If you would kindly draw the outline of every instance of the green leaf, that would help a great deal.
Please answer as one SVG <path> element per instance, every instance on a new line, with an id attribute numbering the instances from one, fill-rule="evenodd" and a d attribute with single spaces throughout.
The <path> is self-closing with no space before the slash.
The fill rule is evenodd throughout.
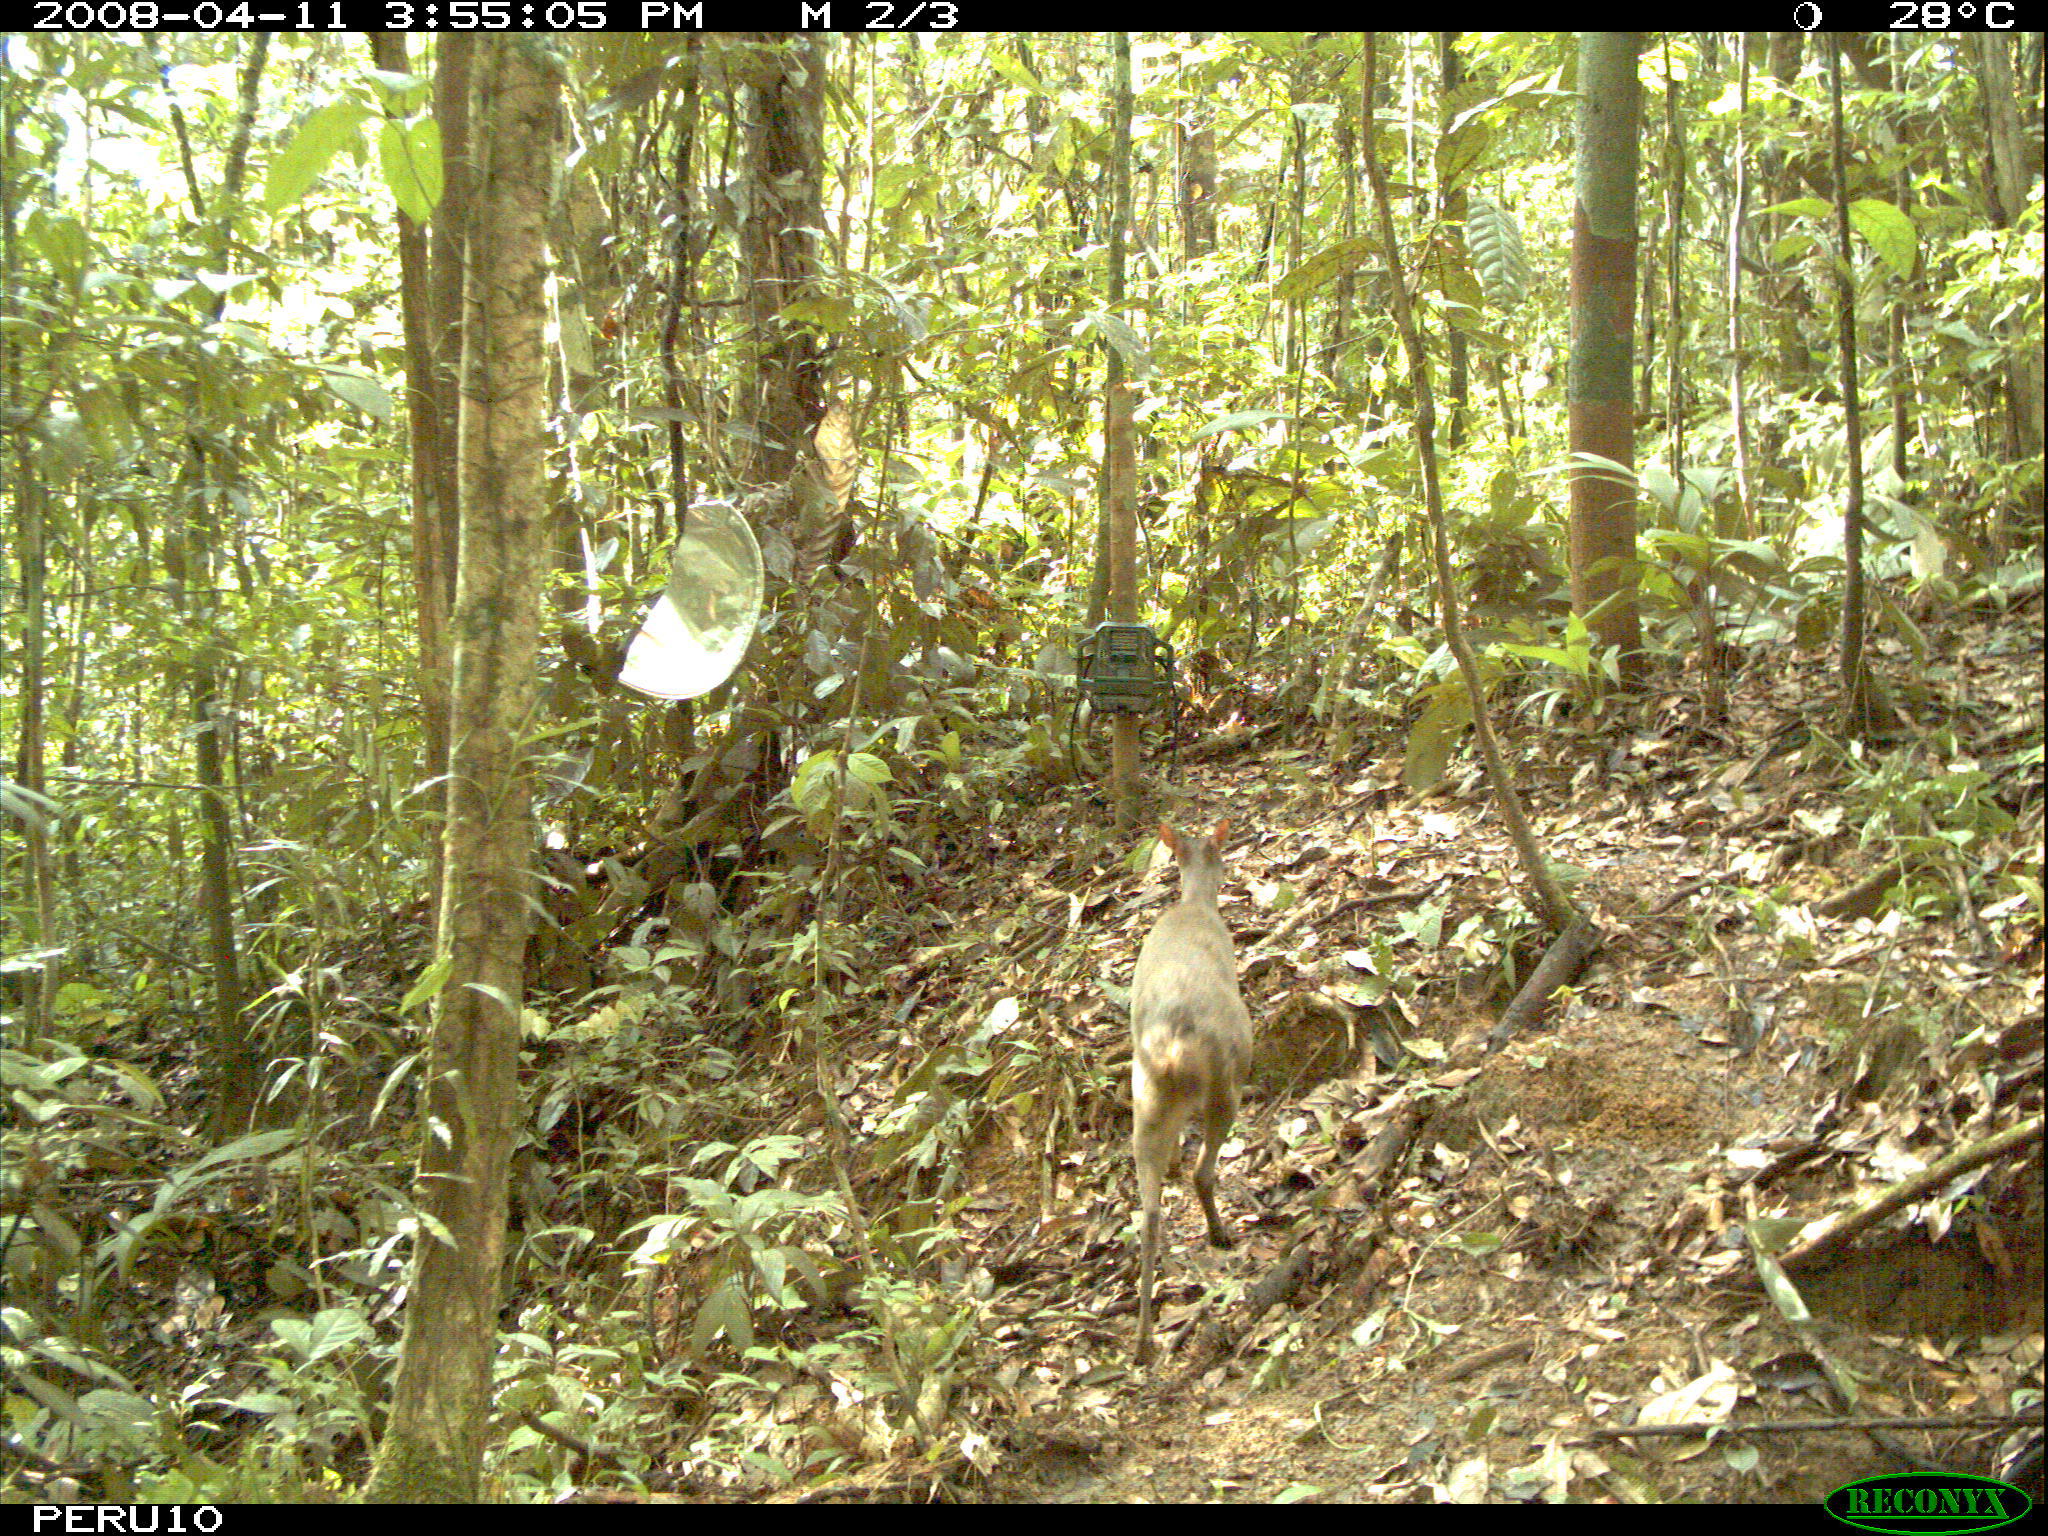
<path id="1" fill-rule="evenodd" d="M 38 210 L 29 216 L 24 231 L 29 240 L 57 276 L 68 286 L 76 286 L 89 258 L 89 245 L 83 225 L 75 217 Z"/>
<path id="2" fill-rule="evenodd" d="M 1019 62 L 997 51 L 986 57 L 987 66 L 1004 79 L 1024 90 L 1040 95 L 1047 95 L 1045 87 Z"/>
<path id="3" fill-rule="evenodd" d="M 381 172 L 400 210 L 416 223 L 425 223 L 431 216 L 442 195 L 444 181 L 439 124 L 428 117 L 407 125 L 387 119 L 379 131 L 379 155 Z"/>
<path id="4" fill-rule="evenodd" d="M 1831 204 L 1820 198 L 1807 197 L 1790 200 L 1758 211 L 1757 217 L 1777 213 L 1783 213 L 1816 218 L 1824 217 L 1831 211 Z"/>
<path id="5" fill-rule="evenodd" d="M 1447 189 L 1469 180 L 1469 174 L 1478 166 L 1494 138 L 1493 130 L 1481 120 L 1466 120 L 1440 139 L 1437 146 L 1436 159 L 1439 186 Z"/>
<path id="6" fill-rule="evenodd" d="M 365 71 L 365 77 L 375 84 L 390 110 L 401 113 L 415 110 L 424 103 L 432 80 L 428 75 L 371 68 Z"/>
<path id="7" fill-rule="evenodd" d="M 1476 312 L 1484 308 L 1485 298 L 1483 287 L 1467 261 L 1462 247 L 1450 241 L 1439 239 L 1431 242 L 1420 264 L 1422 276 L 1428 285 L 1453 304 L 1464 306 L 1476 320 Z"/>
<path id="8" fill-rule="evenodd" d="M 1132 374 L 1141 375 L 1149 371 L 1151 363 L 1148 350 L 1135 331 L 1125 322 L 1116 316 L 1099 312 L 1089 316 L 1083 325 L 1091 328 L 1119 353 Z"/>
<path id="9" fill-rule="evenodd" d="M 295 1144 L 300 1140 L 302 1132 L 299 1127 L 285 1127 L 246 1135 L 207 1153 L 172 1178 L 171 1184 L 194 1180 L 198 1174 L 208 1170 L 220 1169 L 225 1165 L 261 1159 Z"/>
<path id="10" fill-rule="evenodd" d="M 810 1286 L 813 1299 L 822 1304 L 831 1292 L 822 1270 L 814 1258 L 805 1249 L 789 1244 L 777 1250 L 786 1266 L 796 1271 Z"/>
<path id="11" fill-rule="evenodd" d="M 250 1134 L 206 1154 L 192 1164 L 177 1171 L 157 1186 L 150 1209 L 126 1220 L 112 1237 L 101 1242 L 100 1259 L 113 1258 L 120 1277 L 128 1279 L 136 1252 L 150 1233 L 192 1192 L 234 1173 L 240 1164 L 264 1159 L 300 1140 L 301 1132 L 297 1126 Z"/>
<path id="12" fill-rule="evenodd" d="M 253 273 L 220 273 L 200 272 L 195 274 L 198 284 L 217 297 L 226 297 L 238 289 L 257 282 L 257 275 Z"/>
<path id="13" fill-rule="evenodd" d="M 1919 251 L 1919 230 L 1901 209 L 1877 197 L 1861 197 L 1849 204 L 1849 227 L 1865 239 L 1883 262 L 1900 276 L 1911 276 Z M 1817 197 L 1794 197 L 1792 201 L 1765 208 L 1762 213 L 1793 213 L 1809 219 L 1834 219 L 1835 205 Z"/>
<path id="14" fill-rule="evenodd" d="M 828 775 L 836 774 L 837 752 L 826 751 L 812 754 L 799 766 L 790 790 L 793 803 L 807 813 L 821 809 L 828 805 L 832 780 Z"/>
<path id="15" fill-rule="evenodd" d="M 1340 274 L 1358 268 L 1378 251 L 1378 241 L 1374 237 L 1360 236 L 1331 244 L 1305 258 L 1274 285 L 1275 296 L 1287 302 L 1302 299 Z"/>
<path id="16" fill-rule="evenodd" d="M 1268 409 L 1257 409 L 1229 413 L 1212 419 L 1192 434 L 1191 441 L 1198 441 L 1229 431 L 1240 430 L 1278 419 L 1287 419 L 1287 413 Z"/>
<path id="17" fill-rule="evenodd" d="M 1432 788 L 1442 779 L 1452 746 L 1471 720 L 1470 703 L 1461 685 L 1452 684 L 1438 690 L 1434 699 L 1410 732 L 1404 766 L 1404 782 L 1412 791 L 1419 792 Z"/>
<path id="18" fill-rule="evenodd" d="M 691 1346 L 693 1354 L 700 1358 L 707 1352 L 713 1340 L 722 1332 L 737 1350 L 745 1350 L 753 1345 L 754 1337 L 750 1313 L 744 1298 L 729 1278 L 717 1286 L 701 1305 L 692 1330 Z"/>
<path id="19" fill-rule="evenodd" d="M 283 1318 L 272 1319 L 271 1330 L 302 1362 L 307 1364 L 373 1336 L 374 1332 L 360 1312 L 352 1308 L 331 1308 L 320 1311 L 313 1319 Z"/>
<path id="20" fill-rule="evenodd" d="M 1442 936 L 1443 907 L 1438 903 L 1429 903 L 1411 913 L 1396 913 L 1396 921 L 1406 937 L 1427 949 L 1433 950 L 1439 946 Z"/>
<path id="21" fill-rule="evenodd" d="M 1796 1286 L 1766 1249 L 1764 1241 L 1757 1230 L 1758 1222 L 1750 1224 L 1753 1263 L 1764 1288 L 1783 1317 L 1796 1328 L 1804 1328 L 1812 1322 L 1811 1313 Z"/>
<path id="22" fill-rule="evenodd" d="M 122 392 L 117 388 L 105 385 L 88 387 L 77 395 L 80 418 L 96 450 L 106 459 L 118 459 L 138 442 L 138 438 Z"/>
<path id="23" fill-rule="evenodd" d="M 1705 571 L 1711 566 L 1714 549 L 1713 541 L 1700 535 L 1661 529 L 1651 529 L 1641 536 L 1642 545 L 1654 556 L 1668 555 L 1691 571 Z"/>
<path id="24" fill-rule="evenodd" d="M 298 1405 L 291 1397 L 279 1393 L 256 1391 L 241 1394 L 227 1401 L 229 1405 L 245 1412 L 266 1416 L 286 1413 Z"/>
<path id="25" fill-rule="evenodd" d="M 335 154 L 352 141 L 368 109 L 354 102 L 335 102 L 319 109 L 306 119 L 282 153 L 271 163 L 266 177 L 263 200 L 266 211 L 274 215 L 299 201 L 310 190 Z"/>
<path id="26" fill-rule="evenodd" d="M 32 1373 L 15 1367 L 10 1369 L 10 1384 L 18 1384 L 23 1392 L 53 1414 L 76 1423 L 85 1423 L 85 1416 L 75 1398 L 55 1385 Z"/>
<path id="27" fill-rule="evenodd" d="M 380 422 L 389 422 L 394 405 L 390 393 L 379 383 L 367 375 L 353 369 L 329 368 L 324 371 L 324 380 L 329 390 L 339 398 Z"/>
<path id="28" fill-rule="evenodd" d="M 1848 212 L 1851 225 L 1899 278 L 1909 277 L 1916 266 L 1918 249 L 1917 230 L 1911 218 L 1893 204 L 1879 199 L 1857 199 L 1850 204 Z"/>
<path id="29" fill-rule="evenodd" d="M 1503 653 L 1556 666 L 1582 677 L 1587 676 L 1591 659 L 1584 650 L 1572 650 L 1551 646 L 1504 643 L 1497 648 Z"/>
<path id="30" fill-rule="evenodd" d="M 904 203 L 923 183 L 926 174 L 916 163 L 908 161 L 894 161 L 878 167 L 874 181 L 874 195 L 876 206 L 883 209 L 893 209 Z"/>
<path id="31" fill-rule="evenodd" d="M 848 760 L 848 771 L 853 777 L 870 784 L 880 784 L 892 782 L 892 776 L 887 765 L 882 759 L 867 753 L 854 753 Z"/>
<path id="32" fill-rule="evenodd" d="M 504 989 L 493 984 L 473 981 L 464 984 L 466 988 L 501 1005 L 507 1013 L 516 1019 L 519 1013 L 519 1003 Z"/>
<path id="33" fill-rule="evenodd" d="M 444 987 L 452 971 L 452 957 L 442 956 L 429 965 L 418 981 L 406 995 L 401 1004 L 401 1012 L 409 1012 L 430 1002 Z"/>

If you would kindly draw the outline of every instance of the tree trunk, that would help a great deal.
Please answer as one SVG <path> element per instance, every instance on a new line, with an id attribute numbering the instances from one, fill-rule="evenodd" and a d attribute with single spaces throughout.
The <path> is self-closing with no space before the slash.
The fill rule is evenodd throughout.
<path id="1" fill-rule="evenodd" d="M 435 1001 L 417 1194 L 426 1223 L 418 1239 L 390 1421 L 365 1496 L 373 1501 L 476 1501 L 488 1418 L 507 1203 L 506 1170 L 519 1115 L 516 1077 L 523 952 L 532 890 L 530 792 L 524 739 L 533 706 L 542 573 L 546 560 L 545 431 L 545 233 L 560 76 L 545 47 L 534 39 L 478 39 L 475 72 L 478 180 L 468 249 L 460 433 L 462 496 L 460 576 L 451 626 L 453 649 L 452 740 L 438 962 L 448 969 Z"/>
<path id="2" fill-rule="evenodd" d="M 401 209 L 397 215 L 401 313 L 405 340 L 410 467 L 411 519 L 423 752 L 422 780 L 433 780 L 447 772 L 449 731 L 447 626 L 454 571 L 448 532 L 455 527 L 455 417 L 442 409 L 442 392 L 452 406 L 453 389 L 445 389 L 438 355 L 449 334 L 435 306 L 434 275 L 426 229 Z M 378 68 L 400 75 L 409 72 L 404 34 L 371 33 L 372 56 Z M 437 925 L 442 870 L 438 838 L 428 871 L 430 921 Z M 439 223 L 451 212 L 445 206 L 434 214 Z"/>
<path id="3" fill-rule="evenodd" d="M 1574 608 L 1605 643 L 1619 649 L 1626 674 L 1640 666 L 1640 636 L 1635 599 L 1635 549 L 1632 352 L 1640 88 L 1636 71 L 1636 33 L 1588 33 L 1581 37 L 1577 180 L 1571 272 L 1570 446 L 1574 454 L 1592 454 L 1613 461 L 1622 471 L 1580 463 L 1573 468 L 1569 555 Z"/>

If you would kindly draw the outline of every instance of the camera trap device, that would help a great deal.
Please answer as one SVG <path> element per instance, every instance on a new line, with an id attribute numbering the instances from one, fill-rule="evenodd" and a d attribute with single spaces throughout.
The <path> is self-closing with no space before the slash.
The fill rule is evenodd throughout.
<path id="1" fill-rule="evenodd" d="M 1091 719 L 1120 715 L 1166 715 L 1169 739 L 1177 729 L 1180 709 L 1173 647 L 1146 625 L 1105 622 L 1079 637 L 1075 652 L 1080 693 L 1089 706 Z M 1070 720 L 1069 747 L 1077 779 L 1080 767 L 1075 749 L 1075 725 L 1080 713 L 1078 704 Z"/>

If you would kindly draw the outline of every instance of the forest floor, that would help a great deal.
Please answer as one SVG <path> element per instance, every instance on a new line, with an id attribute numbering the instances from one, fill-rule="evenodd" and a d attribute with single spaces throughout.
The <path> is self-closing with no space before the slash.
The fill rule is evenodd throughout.
<path id="1" fill-rule="evenodd" d="M 1494 940 L 1515 934 L 1517 978 L 1539 957 L 1513 857 L 1475 766 L 1420 800 L 1401 790 L 1398 752 L 1336 763 L 1271 740 L 1227 766 L 1189 766 L 1163 815 L 1187 826 L 1234 820 L 1223 902 L 1260 1043 L 1243 1112 L 1222 1164 L 1221 1200 L 1236 1248 L 1208 1248 L 1191 1191 L 1169 1184 L 1160 1360 L 1133 1367 L 1135 1258 L 1124 993 L 1139 941 L 1171 893 L 1169 877 L 1131 878 L 1118 845 L 1090 843 L 1071 802 L 1046 803 L 943 871 L 945 922 L 904 937 L 883 993 L 915 1001 L 890 1072 L 876 1059 L 875 1106 L 903 1065 L 1013 1002 L 1046 1051 L 1072 1052 L 1094 1094 L 1028 1096 L 988 1109 L 964 1174 L 966 1265 L 987 1275 L 986 1366 L 956 1387 L 971 1418 L 1007 1426 L 974 1460 L 987 1498 L 1056 1501 L 1817 1500 L 1844 1480 L 1928 1466 L 1990 1473 L 2006 1437 L 1984 1426 L 1605 1438 L 1635 1424 L 1770 1425 L 1833 1419 L 1999 1418 L 2041 1401 L 2043 1244 L 2040 1139 L 1948 1182 L 1797 1283 L 1813 1318 L 1794 1323 L 1759 1282 L 1748 1224 L 1784 1231 L 1839 1211 L 1979 1138 L 2042 1113 L 2043 944 L 2039 895 L 1978 908 L 1937 860 L 1874 879 L 1902 844 L 1974 827 L 1950 862 L 1982 891 L 2009 865 L 2039 870 L 2042 838 L 2042 614 L 2039 600 L 1943 625 L 1905 701 L 1912 739 L 1868 771 L 1821 751 L 1803 724 L 1835 690 L 1827 658 L 1788 652 L 1731 680 L 1732 719 L 1705 731 L 1689 685 L 1650 700 L 1641 729 L 1619 745 L 1554 729 L 1518 749 L 1520 785 L 1549 855 L 1584 872 L 1573 891 L 1606 940 L 1574 987 L 1496 1055 L 1472 1047 L 1510 995 Z M 873 1465 L 837 1491 L 916 1494 L 917 1467 Z M 1390 1180 L 1377 1177 L 1383 1131 L 1407 1148 Z M 1880 646 L 1880 672 L 1912 675 L 1912 658 Z M 1209 701 L 1227 741 L 1229 702 Z"/>

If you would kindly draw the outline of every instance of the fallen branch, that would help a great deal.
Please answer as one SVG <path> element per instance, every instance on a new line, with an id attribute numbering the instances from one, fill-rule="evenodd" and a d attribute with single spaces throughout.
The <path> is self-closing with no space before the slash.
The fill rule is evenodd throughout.
<path id="1" fill-rule="evenodd" d="M 1903 876 L 1905 869 L 1902 861 L 1893 861 L 1862 881 L 1815 905 L 1814 910 L 1817 915 L 1833 919 L 1849 919 L 1875 916 L 1883 897 Z"/>
<path id="2" fill-rule="evenodd" d="M 1559 987 L 1572 984 L 1601 945 L 1603 934 L 1591 921 L 1582 916 L 1575 919 L 1553 943 L 1486 1039 L 1488 1052 L 1498 1051 L 1520 1030 L 1534 1022 Z"/>
<path id="3" fill-rule="evenodd" d="M 1451 1365 L 1437 1377 L 1437 1385 L 1443 1385 L 1457 1381 L 1493 1365 L 1524 1357 L 1530 1353 L 1534 1342 L 1526 1338 L 1497 1345 L 1478 1351 Z"/>
<path id="4" fill-rule="evenodd" d="M 1276 720 L 1254 728 L 1227 731 L 1209 736 L 1180 749 L 1179 756 L 1183 761 L 1200 761 L 1228 755 L 1245 749 L 1282 730 L 1288 722 Z"/>
<path id="5" fill-rule="evenodd" d="M 2043 1135 L 2043 1117 L 2038 1116 L 1960 1149 L 1913 1176 L 1896 1183 L 1866 1203 L 1840 1217 L 1814 1237 L 1779 1254 L 1776 1261 L 1788 1272 L 1808 1267 L 1842 1249 L 1859 1234 L 1914 1201 L 1928 1195 L 1965 1172 L 2041 1142 Z"/>
<path id="6" fill-rule="evenodd" d="M 1929 1430 L 1992 1427 L 2015 1429 L 2040 1426 L 2043 1422 L 2041 1414 L 2014 1417 L 2003 1413 L 1923 1418 L 1858 1416 L 1804 1420 L 1768 1420 L 1752 1422 L 1704 1421 L 1588 1429 L 1588 1437 L 1601 1440 L 1646 1437 L 1701 1436 L 1717 1432 L 1766 1435 L 1851 1430 L 1859 1431 L 1888 1429 Z"/>

